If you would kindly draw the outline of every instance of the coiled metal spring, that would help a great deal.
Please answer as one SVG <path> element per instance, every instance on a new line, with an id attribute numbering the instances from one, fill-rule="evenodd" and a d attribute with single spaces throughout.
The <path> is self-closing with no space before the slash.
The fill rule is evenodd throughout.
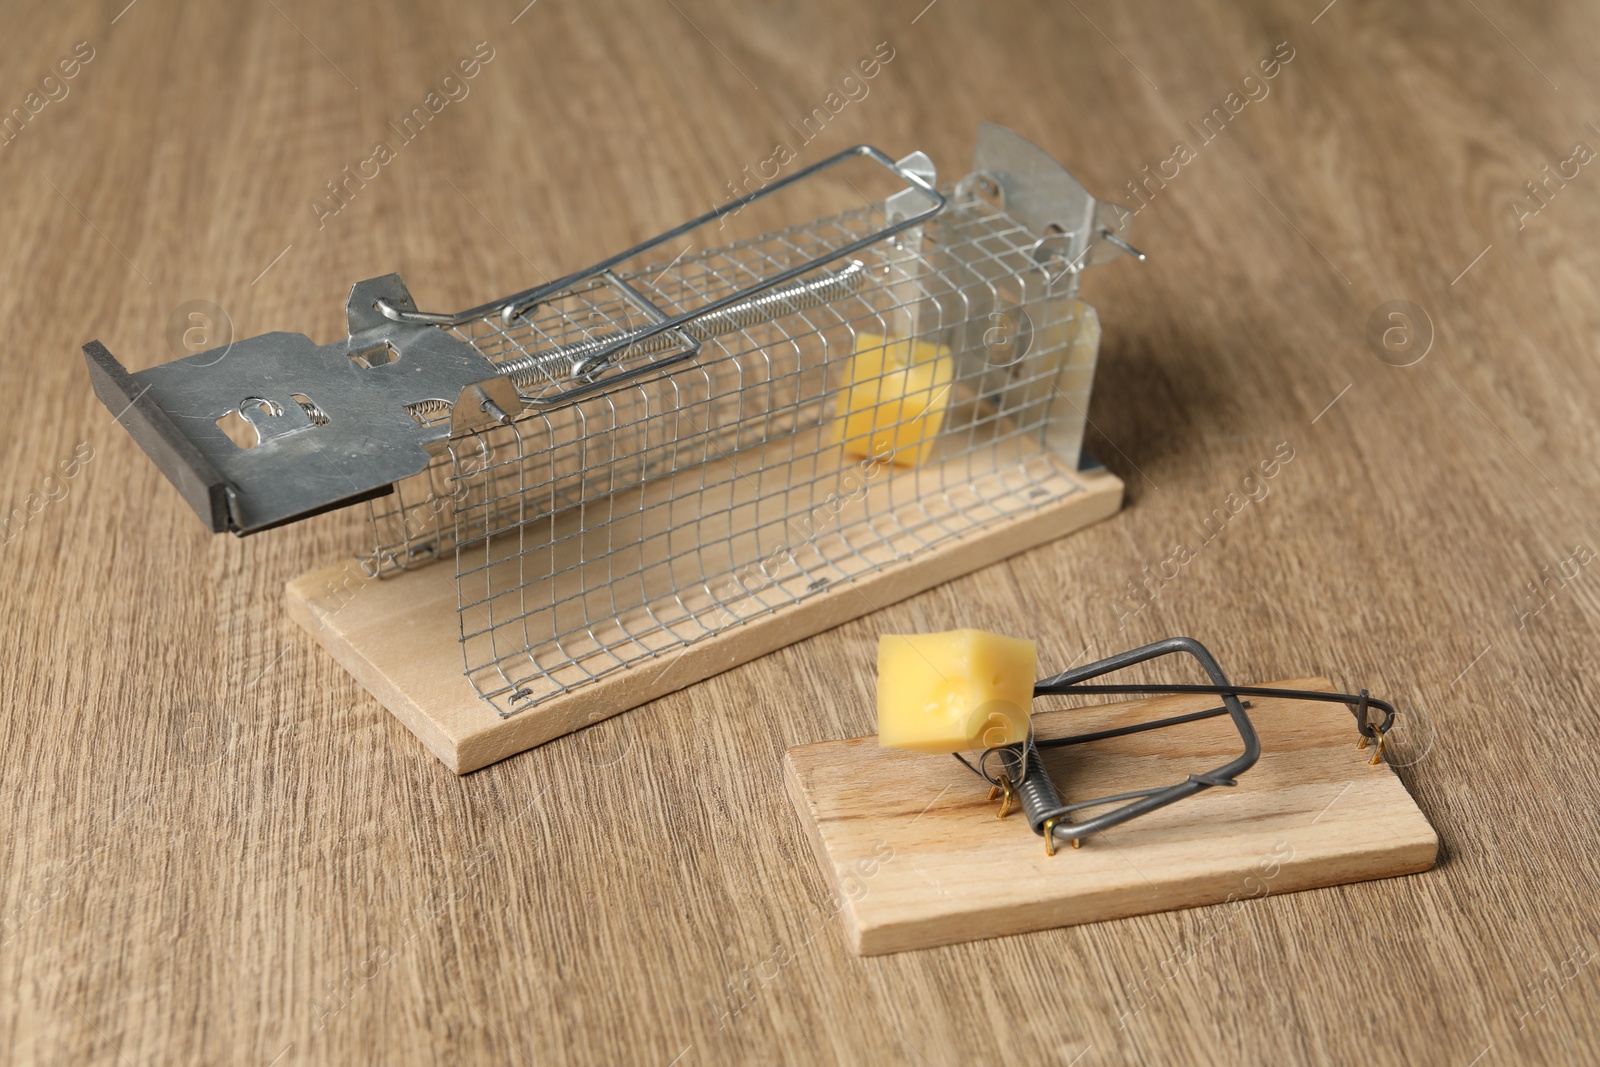
<path id="1" fill-rule="evenodd" d="M 845 267 L 809 280 L 775 288 L 689 320 L 674 330 L 656 333 L 598 360 L 593 356 L 649 329 L 605 333 L 543 352 L 522 355 L 498 365 L 520 391 L 527 392 L 550 382 L 589 376 L 625 353 L 654 354 L 681 346 L 684 334 L 698 342 L 766 323 L 780 316 L 814 309 L 860 291 L 867 274 L 866 264 L 853 259 Z"/>

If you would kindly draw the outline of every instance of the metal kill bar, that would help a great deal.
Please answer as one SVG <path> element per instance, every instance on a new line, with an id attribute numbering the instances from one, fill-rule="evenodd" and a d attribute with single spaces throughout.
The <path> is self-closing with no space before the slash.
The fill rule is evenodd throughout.
<path id="1" fill-rule="evenodd" d="M 1223 702 L 1244 746 L 1241 755 L 1209 771 L 1191 775 L 1174 785 L 1107 796 L 1066 806 L 1039 757 L 1033 740 L 1001 750 L 1016 770 L 1016 792 L 1034 830 L 1045 838 L 1048 851 L 1053 852 L 1056 837 L 1065 838 L 1078 848 L 1084 838 L 1215 786 L 1235 786 L 1237 776 L 1252 768 L 1260 756 L 1260 742 L 1242 703 L 1214 658 L 1197 640 L 1176 636 L 1135 649 L 1035 682 L 1034 696 L 1066 694 L 1078 691 L 1076 687 L 1087 680 L 1162 656 L 1186 653 L 1198 662 L 1222 696 Z M 1065 822 L 1066 815 L 1077 809 L 1125 800 L 1131 802 L 1081 822 Z"/>

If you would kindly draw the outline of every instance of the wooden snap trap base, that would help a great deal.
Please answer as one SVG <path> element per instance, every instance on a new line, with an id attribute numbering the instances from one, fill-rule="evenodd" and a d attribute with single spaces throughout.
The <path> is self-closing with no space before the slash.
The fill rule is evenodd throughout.
<path id="1" fill-rule="evenodd" d="M 1053 857 L 1019 812 L 1001 821 L 984 783 L 947 756 L 881 749 L 875 735 L 792 747 L 785 758 L 787 788 L 840 907 L 845 934 L 857 954 L 875 955 L 1419 872 L 1435 865 L 1438 836 L 1387 762 L 1372 764 L 1343 705 L 1253 697 L 1249 715 L 1261 740 L 1261 760 L 1231 788 L 1215 788 L 1093 837 L 1080 849 L 1062 849 Z M 1174 780 L 1238 750 L 1238 733 L 1225 717 L 1044 752 L 1045 763 L 1068 802 Z M 1107 729 L 1216 706 L 1215 696 L 1162 697 L 1033 714 L 1040 739 Z M 1332 690 L 1326 679 L 1273 683 L 1274 687 Z"/>
<path id="2" fill-rule="evenodd" d="M 932 548 L 884 543 L 853 555 L 855 564 L 874 568 L 780 609 L 688 644 L 664 648 L 662 654 L 543 701 L 529 709 L 502 718 L 465 677 L 458 619 L 458 586 L 449 564 L 430 565 L 377 580 L 366 579 L 355 561 L 310 573 L 288 583 L 289 615 L 316 638 L 333 657 L 455 773 L 464 774 L 732 668 L 760 656 L 1114 515 L 1120 507 L 1124 483 L 1106 470 L 1072 471 L 1057 461 L 1044 484 L 1050 496 L 1008 513 L 995 508 L 970 510 L 963 516 L 969 532 Z M 842 511 L 838 525 L 849 527 L 859 502 Z M 717 607 L 708 594 L 704 605 L 689 604 L 690 611 L 712 611 Z"/>

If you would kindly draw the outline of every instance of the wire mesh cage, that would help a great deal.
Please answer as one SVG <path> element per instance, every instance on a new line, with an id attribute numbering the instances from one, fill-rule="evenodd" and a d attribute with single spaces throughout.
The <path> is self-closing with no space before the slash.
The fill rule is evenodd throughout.
<path id="1" fill-rule="evenodd" d="M 372 510 L 372 573 L 454 555 L 465 668 L 476 689 L 504 715 L 699 640 L 1023 509 L 1036 508 L 1076 489 L 1061 473 L 1077 463 L 1098 341 L 1096 313 L 1072 295 L 1074 274 L 1040 248 L 1040 238 L 983 195 L 981 179 L 949 191 L 950 206 L 923 230 L 881 239 L 813 287 L 814 306 L 793 308 L 794 296 L 710 338 L 694 363 L 550 410 L 529 409 L 511 423 L 457 436 L 424 472 Z M 650 264 L 621 277 L 658 307 L 677 314 L 814 256 L 828 236 L 869 234 L 882 226 L 883 208 L 872 205 L 746 242 Z M 597 329 L 609 335 L 639 328 L 639 310 L 612 286 L 601 282 L 569 295 L 510 329 L 492 315 L 456 327 L 458 335 L 496 363 L 535 366 L 543 354 L 580 344 Z M 526 391 L 560 384 L 533 370 L 520 383 Z"/>
<path id="2" fill-rule="evenodd" d="M 972 173 L 942 188 L 921 152 L 897 161 L 866 147 L 845 151 L 575 274 L 458 314 L 421 313 L 396 275 L 356 284 L 348 304 L 349 338 L 319 347 L 297 334 L 267 334 L 232 346 L 129 375 L 98 343 L 87 348 L 97 390 L 214 529 L 247 533 L 362 500 L 371 512 L 361 567 L 377 580 L 453 559 L 461 668 L 477 697 L 508 719 L 632 667 L 669 672 L 679 652 L 813 599 L 1051 506 L 1080 491 L 1080 451 L 1099 338 L 1096 312 L 1076 296 L 1081 269 L 1125 251 L 1117 208 L 1097 201 L 1045 154 L 1001 127 L 983 126 Z M 895 179 L 896 192 L 875 198 L 847 179 L 857 204 L 801 223 L 763 227 L 776 193 L 860 157 Z M 252 448 L 192 428 L 240 415 L 258 434 Z M 729 237 L 728 222 L 743 214 L 756 233 Z"/>

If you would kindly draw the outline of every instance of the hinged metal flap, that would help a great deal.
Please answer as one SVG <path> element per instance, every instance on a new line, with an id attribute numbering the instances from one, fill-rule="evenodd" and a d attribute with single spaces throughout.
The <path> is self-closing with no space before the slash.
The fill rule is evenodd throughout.
<path id="1" fill-rule="evenodd" d="M 494 364 L 464 342 L 438 328 L 394 323 L 369 308 L 376 294 L 410 301 L 397 275 L 355 285 L 349 311 L 352 326 L 373 325 L 322 347 L 300 333 L 270 333 L 130 374 L 98 343 L 85 349 L 100 397 L 114 413 L 138 398 L 125 425 L 152 429 L 134 436 L 213 529 L 249 533 L 388 492 L 395 481 L 426 469 L 430 448 L 450 435 L 450 420 L 426 419 L 422 413 L 453 404 L 466 387 L 500 377 Z M 244 445 L 236 444 L 218 420 L 232 419 Z M 518 405 L 497 386 L 498 403 Z"/>

